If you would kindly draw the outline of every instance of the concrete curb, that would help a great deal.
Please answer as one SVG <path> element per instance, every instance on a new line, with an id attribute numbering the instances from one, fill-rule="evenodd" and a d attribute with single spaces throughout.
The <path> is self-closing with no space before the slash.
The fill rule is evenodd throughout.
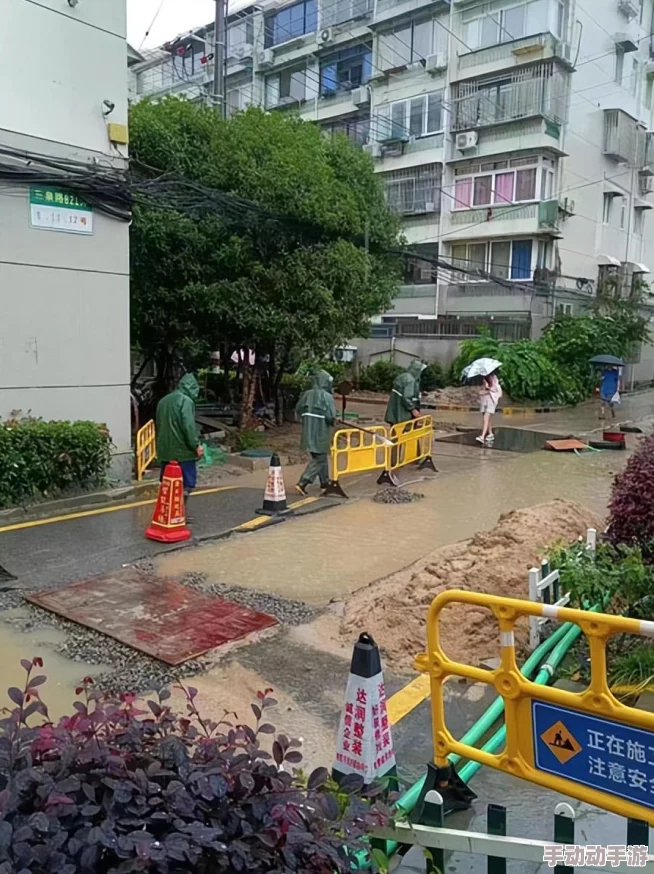
<path id="1" fill-rule="evenodd" d="M 52 500 L 26 506 L 17 507 L 0 510 L 0 525 L 57 515 L 68 511 L 89 509 L 102 505 L 110 505 L 116 502 L 155 496 L 159 485 L 158 481 L 146 481 L 121 488 Z"/>

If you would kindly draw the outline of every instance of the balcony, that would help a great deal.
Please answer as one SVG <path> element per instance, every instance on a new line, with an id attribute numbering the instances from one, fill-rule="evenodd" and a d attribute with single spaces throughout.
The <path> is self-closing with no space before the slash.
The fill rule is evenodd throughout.
<path id="1" fill-rule="evenodd" d="M 506 236 L 528 236 L 545 234 L 561 237 L 559 204 L 557 199 L 545 202 L 486 207 L 473 209 L 459 210 L 449 213 L 447 220 L 447 232 L 450 240 L 461 239 L 485 239 Z"/>
<path id="2" fill-rule="evenodd" d="M 449 2 L 446 0 L 377 0 L 377 4 L 374 22 L 376 24 L 384 22 L 394 18 L 422 11 L 427 11 L 431 13 L 449 8 Z"/>
<path id="3" fill-rule="evenodd" d="M 561 125 L 565 119 L 568 76 L 552 61 L 509 72 L 503 77 L 458 82 L 453 88 L 453 101 L 455 105 L 453 128 L 455 132 L 469 130 L 539 117 Z"/>
<path id="4" fill-rule="evenodd" d="M 645 159 L 646 133 L 643 127 L 633 118 L 621 109 L 604 109 L 604 143 L 603 154 L 619 163 L 628 163 L 634 166 L 643 166 Z"/>
<path id="5" fill-rule="evenodd" d="M 472 51 L 459 53 L 455 68 L 452 75 L 454 80 L 461 79 L 475 75 L 486 75 L 526 64 L 535 61 L 545 61 L 551 58 L 556 58 L 572 70 L 570 46 L 558 39 L 552 34 L 548 32 L 525 37 Z"/>

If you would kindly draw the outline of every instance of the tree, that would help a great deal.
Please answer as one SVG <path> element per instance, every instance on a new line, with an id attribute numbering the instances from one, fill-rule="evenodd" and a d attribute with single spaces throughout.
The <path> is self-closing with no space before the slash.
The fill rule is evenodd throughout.
<path id="1" fill-rule="evenodd" d="M 170 97 L 159 104 L 144 101 L 131 108 L 130 129 L 136 199 L 132 237 L 132 305 L 133 335 L 144 355 L 155 358 L 162 374 L 169 374 L 175 355 L 183 357 L 188 367 L 205 363 L 211 350 L 255 349 L 259 361 L 266 361 L 274 397 L 291 354 L 300 351 L 322 356 L 350 337 L 365 334 L 370 318 L 389 305 L 399 277 L 399 258 L 386 252 L 400 247 L 399 222 L 386 206 L 383 190 L 370 158 L 343 137 L 325 138 L 316 125 L 280 113 L 266 114 L 255 107 L 226 122 L 212 109 Z M 246 361 L 243 367 L 244 420 L 248 418 L 248 396 L 252 394 L 253 376 Z"/>

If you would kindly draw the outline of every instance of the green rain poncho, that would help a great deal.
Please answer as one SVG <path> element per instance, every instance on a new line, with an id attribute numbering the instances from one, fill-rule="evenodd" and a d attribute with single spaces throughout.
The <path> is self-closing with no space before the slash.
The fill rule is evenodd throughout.
<path id="1" fill-rule="evenodd" d="M 193 460 L 197 458 L 198 438 L 198 431 L 195 421 L 195 403 L 199 394 L 199 386 L 194 374 L 186 374 L 181 379 L 176 390 L 168 394 L 159 402 L 156 412 L 156 441 L 157 457 L 160 462 L 166 463 L 174 460 L 180 462 Z"/>
<path id="2" fill-rule="evenodd" d="M 412 411 L 419 408 L 420 396 L 420 376 L 425 366 L 418 359 L 411 362 L 407 370 L 396 378 L 389 400 L 385 416 L 385 421 L 392 425 L 407 421 L 412 418 Z"/>
<path id="3" fill-rule="evenodd" d="M 314 454 L 326 454 L 330 452 L 330 428 L 336 420 L 336 412 L 334 400 L 332 393 L 333 379 L 330 374 L 323 370 L 318 370 L 313 377 L 313 385 L 311 389 L 303 393 L 296 407 L 296 413 L 302 423 L 302 432 L 300 448 Z"/>

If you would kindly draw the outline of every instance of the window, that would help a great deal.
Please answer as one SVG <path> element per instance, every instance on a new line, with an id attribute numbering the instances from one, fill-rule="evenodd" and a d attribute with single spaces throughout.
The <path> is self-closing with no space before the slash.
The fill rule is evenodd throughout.
<path id="1" fill-rule="evenodd" d="M 627 198 L 622 196 L 621 201 L 620 226 L 620 229 L 624 231 L 626 223 L 627 205 Z"/>
<path id="2" fill-rule="evenodd" d="M 645 210 L 641 208 L 636 208 L 634 211 L 634 234 L 641 236 L 643 235 L 644 225 L 644 218 Z"/>
<path id="3" fill-rule="evenodd" d="M 532 276 L 532 252 L 534 247 L 532 240 L 515 240 L 511 241 L 499 241 L 491 243 L 457 244 L 451 246 L 451 258 L 453 266 L 468 271 L 473 275 L 466 280 L 474 279 L 478 271 L 489 273 L 500 278 L 518 280 L 530 280 Z M 480 280 L 486 277 L 478 276 Z"/>
<path id="4" fill-rule="evenodd" d="M 550 31 L 556 36 L 562 37 L 564 22 L 564 0 L 531 0 L 531 2 L 510 6 L 474 18 L 464 23 L 464 41 L 471 50 L 487 47 Z"/>
<path id="5" fill-rule="evenodd" d="M 424 60 L 430 55 L 445 49 L 447 33 L 435 18 L 422 21 L 416 21 L 400 29 L 387 34 L 380 34 L 378 45 L 378 65 L 383 71 L 401 68 L 418 61 Z"/>
<path id="6" fill-rule="evenodd" d="M 247 45 L 252 46 L 254 39 L 254 26 L 252 18 L 250 18 L 233 23 L 227 29 L 227 58 L 235 57 L 235 53 L 239 48 Z"/>
<path id="7" fill-rule="evenodd" d="M 280 44 L 294 38 L 313 32 L 317 29 L 317 0 L 301 0 L 303 1 L 280 10 L 267 18 L 265 28 L 265 43 L 266 47 Z"/>
<path id="8" fill-rule="evenodd" d="M 624 65 L 624 53 L 621 49 L 616 49 L 615 62 L 615 73 L 614 77 L 616 84 L 621 85 L 623 81 Z"/>
<path id="9" fill-rule="evenodd" d="M 554 173 L 553 162 L 547 158 L 527 157 L 476 165 L 476 171 L 483 175 L 477 175 L 473 170 L 457 169 L 456 173 L 453 209 L 466 209 L 472 206 L 487 206 L 532 201 L 537 199 L 539 190 L 541 199 L 552 199 Z M 540 187 L 537 185 L 540 173 Z M 532 166 L 523 167 L 524 163 Z M 469 176 L 464 174 L 475 173 Z"/>
<path id="10" fill-rule="evenodd" d="M 342 50 L 322 61 L 320 69 L 320 95 L 325 96 L 357 88 L 368 81 L 372 74 L 372 46 L 367 43 Z"/>
<path id="11" fill-rule="evenodd" d="M 370 127 L 370 120 L 369 115 L 364 115 L 358 118 L 347 119 L 340 121 L 324 125 L 322 129 L 325 134 L 332 136 L 339 134 L 343 134 L 354 143 L 361 146 L 365 144 L 369 141 Z"/>
<path id="12" fill-rule="evenodd" d="M 288 68 L 266 77 L 265 84 L 265 106 L 268 108 L 302 101 L 308 97 L 306 69 L 302 68 Z"/>
<path id="13" fill-rule="evenodd" d="M 556 303 L 556 314 L 560 315 L 573 316 L 573 303 Z"/>
<path id="14" fill-rule="evenodd" d="M 349 21 L 353 19 L 365 16 L 371 13 L 373 9 L 373 0 L 331 0 L 323 4 L 322 13 L 321 27 L 327 27 Z"/>
<path id="15" fill-rule="evenodd" d="M 379 141 L 393 140 L 427 136 L 442 131 L 442 108 L 443 90 L 404 101 L 380 106 L 378 113 L 378 137 Z"/>
<path id="16" fill-rule="evenodd" d="M 410 256 L 405 259 L 403 280 L 405 284 L 434 284 L 437 280 L 437 265 L 430 261 Z"/>
<path id="17" fill-rule="evenodd" d="M 434 213 L 440 211 L 442 168 L 441 164 L 430 164 L 408 169 L 395 171 L 383 174 L 386 190 L 386 197 L 389 207 L 396 212 L 404 215 Z"/>
<path id="18" fill-rule="evenodd" d="M 611 218 L 613 199 L 613 195 L 609 193 L 604 193 L 603 198 L 603 220 L 602 218 L 604 224 L 610 224 Z"/>

